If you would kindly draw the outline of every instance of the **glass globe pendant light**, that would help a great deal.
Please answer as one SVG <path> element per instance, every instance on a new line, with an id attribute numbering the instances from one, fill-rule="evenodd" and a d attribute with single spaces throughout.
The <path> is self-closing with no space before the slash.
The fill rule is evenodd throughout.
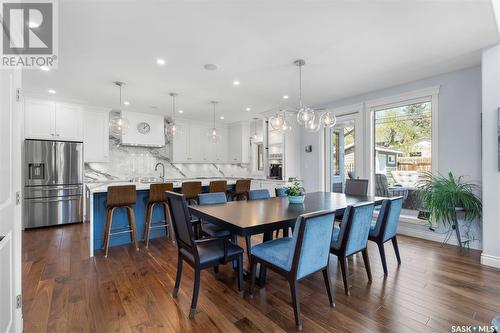
<path id="1" fill-rule="evenodd" d="M 326 111 L 321 115 L 319 123 L 320 123 L 320 125 L 326 128 L 331 128 L 335 126 L 336 122 L 336 118 L 334 114 L 328 111 Z"/>
<path id="2" fill-rule="evenodd" d="M 175 136 L 177 132 L 177 128 L 175 122 L 175 118 L 174 120 L 176 109 L 175 99 L 177 95 L 177 93 L 169 93 L 169 94 L 172 98 L 172 114 L 171 119 L 167 121 L 167 123 L 165 127 L 165 132 L 168 139 L 173 139 Z"/>
<path id="3" fill-rule="evenodd" d="M 305 64 L 305 60 L 301 59 L 297 59 L 299 60 L 294 61 L 294 64 L 299 67 L 299 109 L 297 115 L 297 120 L 300 125 L 302 125 L 306 126 L 306 124 L 310 121 L 314 121 L 315 117 L 315 113 L 314 110 L 304 105 L 302 101 L 302 68 Z"/>
<path id="4" fill-rule="evenodd" d="M 305 125 L 305 130 L 308 132 L 312 133 L 317 132 L 320 130 L 321 126 L 320 122 L 318 121 L 313 120 L 309 120 Z"/>
<path id="5" fill-rule="evenodd" d="M 271 127 L 275 130 L 281 130 L 285 120 L 283 116 L 280 112 L 278 112 L 274 115 L 276 116 L 271 117 L 269 121 L 271 125 Z"/>
<path id="6" fill-rule="evenodd" d="M 116 111 L 111 117 L 109 121 L 109 129 L 112 136 L 116 138 L 120 139 L 122 135 L 127 134 L 130 126 L 129 121 L 125 118 L 123 118 L 121 113 L 122 109 L 122 87 L 124 83 L 119 81 L 115 81 L 114 84 L 119 87 L 119 107 Z"/>
<path id="7" fill-rule="evenodd" d="M 221 137 L 217 130 L 216 125 L 216 106 L 218 102 L 216 101 L 212 101 L 211 103 L 213 106 L 213 126 L 210 130 L 209 128 L 209 138 L 210 142 L 215 144 L 219 142 Z"/>

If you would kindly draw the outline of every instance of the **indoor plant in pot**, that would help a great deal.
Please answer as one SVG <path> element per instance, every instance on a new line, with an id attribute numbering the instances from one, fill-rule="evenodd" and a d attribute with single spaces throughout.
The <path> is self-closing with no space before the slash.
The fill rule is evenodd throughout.
<path id="1" fill-rule="evenodd" d="M 450 226 L 455 230 L 459 245 L 468 244 L 470 240 L 462 241 L 459 229 L 457 215 L 458 212 L 463 212 L 464 218 L 470 221 L 481 218 L 482 208 L 482 203 L 477 193 L 479 193 L 479 187 L 475 184 L 464 181 L 462 176 L 456 178 L 450 171 L 446 177 L 439 174 L 434 176 L 431 172 L 426 172 L 417 185 L 418 192 L 424 206 L 429 212 L 430 218 L 430 222 L 434 221 L 437 223 L 441 222 Z"/>
<path id="2" fill-rule="evenodd" d="M 305 191 L 304 187 L 302 187 L 299 181 L 298 182 L 296 178 L 290 178 L 289 181 L 291 181 L 293 185 L 288 186 L 287 189 L 288 198 L 290 203 L 303 203 L 305 198 Z"/>

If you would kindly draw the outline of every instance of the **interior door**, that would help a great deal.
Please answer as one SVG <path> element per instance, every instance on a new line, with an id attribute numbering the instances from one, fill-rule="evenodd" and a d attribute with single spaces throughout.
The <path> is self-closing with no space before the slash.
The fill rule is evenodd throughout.
<path id="1" fill-rule="evenodd" d="M 19 294 L 19 303 L 21 300 L 21 208 L 20 204 L 21 182 L 21 123 L 21 105 L 17 100 L 17 91 L 21 84 L 21 71 L 0 70 L 0 161 L 0 218 L 0 332 L 22 332 L 22 321 L 21 308 L 17 306 L 17 298 Z"/>

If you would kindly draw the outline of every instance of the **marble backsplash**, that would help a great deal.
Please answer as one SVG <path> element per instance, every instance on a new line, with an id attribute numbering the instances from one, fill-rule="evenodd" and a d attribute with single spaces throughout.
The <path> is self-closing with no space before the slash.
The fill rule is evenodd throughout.
<path id="1" fill-rule="evenodd" d="M 161 167 L 155 172 L 155 165 L 160 162 L 164 164 L 165 168 L 165 179 L 175 179 L 205 177 L 250 177 L 256 175 L 251 175 L 250 169 L 247 165 L 231 164 L 175 164 L 171 163 L 168 157 L 169 156 L 168 145 L 160 148 L 148 147 L 122 146 L 117 139 L 110 138 L 109 157 L 109 162 L 101 163 L 85 163 L 84 175 L 86 182 L 121 181 L 125 181 L 136 178 L 158 178 L 161 174 Z"/>

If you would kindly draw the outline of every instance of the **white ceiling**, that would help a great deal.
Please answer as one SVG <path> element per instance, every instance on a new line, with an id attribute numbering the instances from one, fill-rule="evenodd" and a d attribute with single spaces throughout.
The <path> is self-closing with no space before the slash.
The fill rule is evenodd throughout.
<path id="1" fill-rule="evenodd" d="M 479 49 L 500 41 L 490 0 L 462 1 L 445 0 L 427 1 L 400 0 L 396 1 L 202 1 L 76 1 L 60 0 L 59 69 L 48 72 L 34 70 L 26 71 L 23 79 L 27 93 L 45 93 L 50 88 L 57 90 L 57 97 L 82 100 L 96 106 L 117 107 L 118 93 L 112 82 L 118 80 L 125 81 L 124 98 L 132 104 L 126 108 L 133 111 L 171 113 L 171 102 L 168 92 L 178 92 L 178 108 L 185 110 L 184 117 L 209 119 L 211 112 L 210 100 L 219 100 L 218 115 L 224 114 L 226 122 L 252 117 L 257 113 L 281 106 L 298 104 L 298 71 L 291 63 L 299 57 L 308 61 L 303 70 L 303 86 L 304 102 L 313 106 L 321 106 L 338 99 L 481 63 Z M 216 71 L 205 71 L 202 66 L 207 63 L 213 63 L 221 67 Z M 167 64 L 160 68 L 155 62 L 158 57 L 166 58 Z M 233 80 L 240 80 L 240 87 L 233 86 Z M 291 96 L 287 102 L 281 98 L 284 94 Z M 244 111 L 247 106 L 252 108 L 251 112 Z"/>

